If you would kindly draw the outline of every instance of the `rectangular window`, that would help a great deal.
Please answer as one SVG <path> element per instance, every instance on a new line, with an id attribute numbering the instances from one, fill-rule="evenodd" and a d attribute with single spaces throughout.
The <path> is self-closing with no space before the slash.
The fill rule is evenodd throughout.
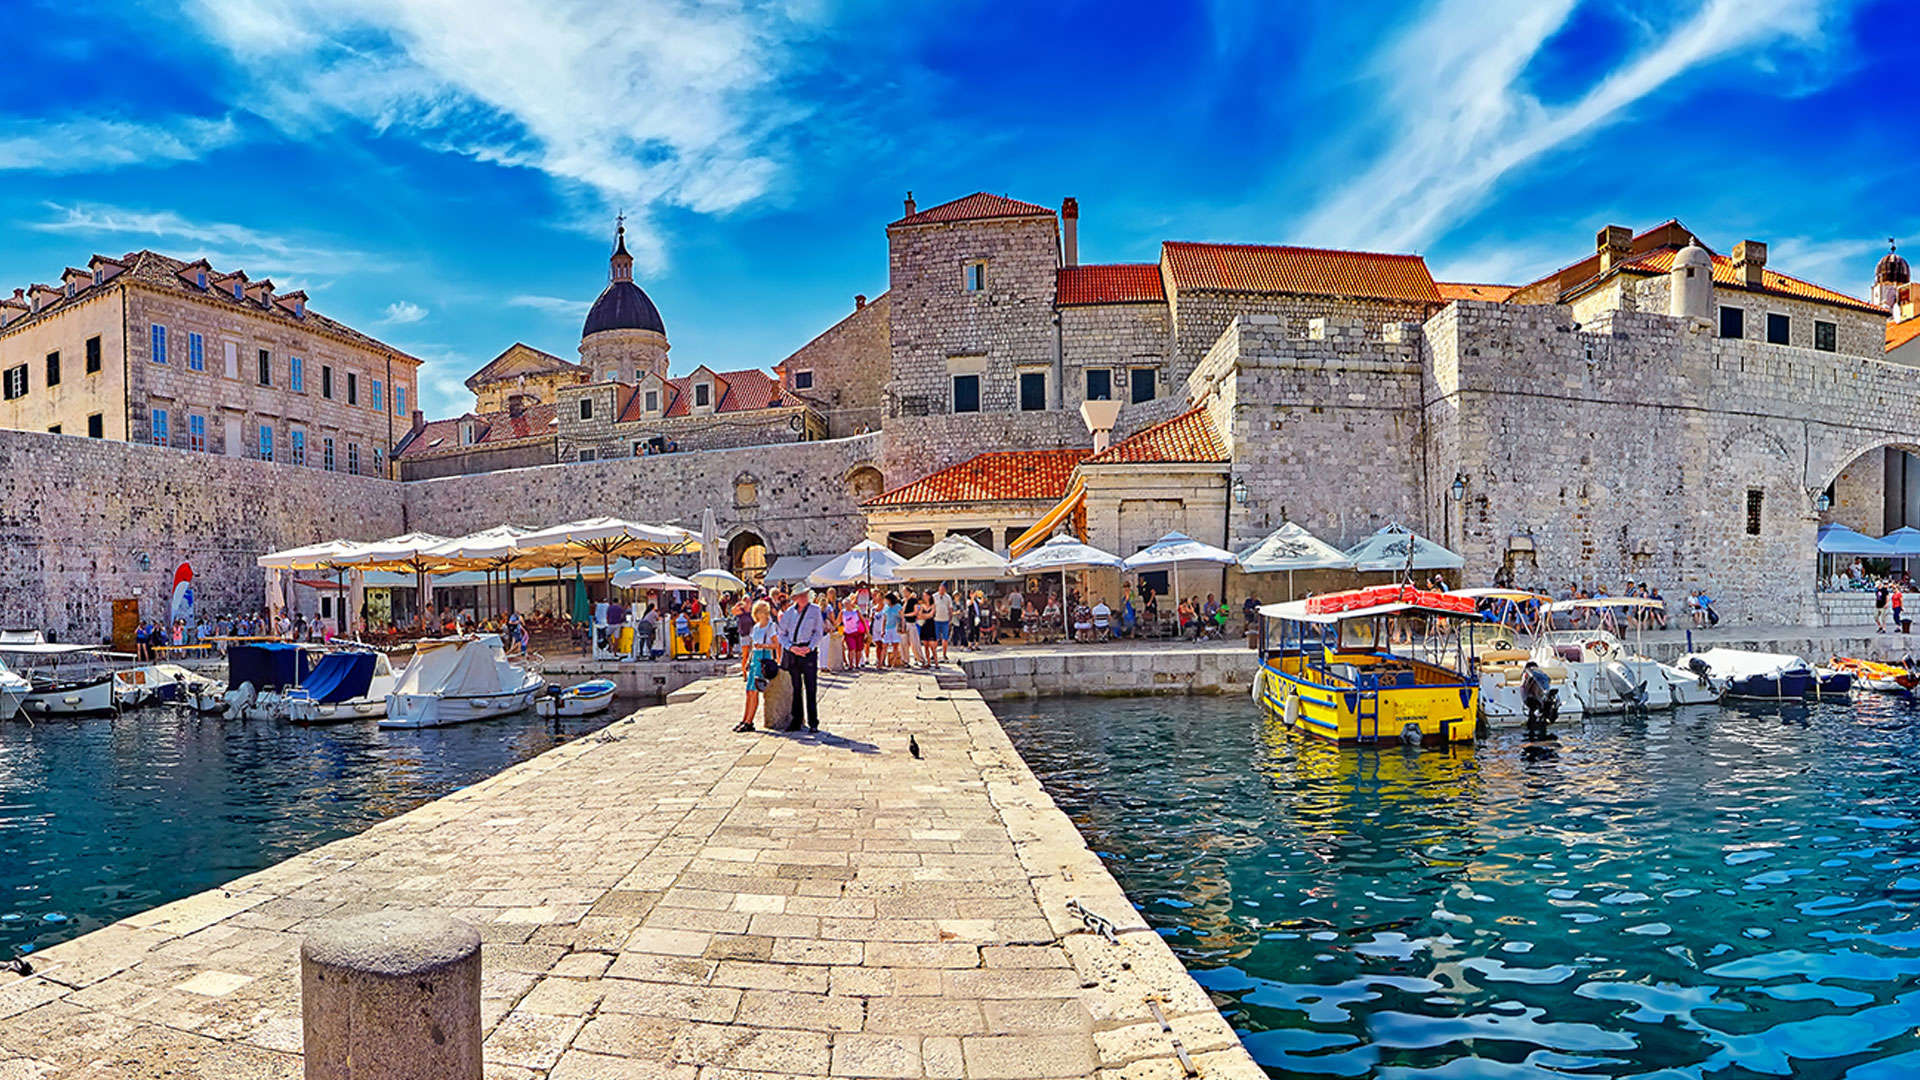
<path id="1" fill-rule="evenodd" d="M 25 396 L 28 388 L 28 365 L 22 364 L 6 370 L 4 381 L 4 400 L 12 400 Z"/>
<path id="2" fill-rule="evenodd" d="M 1724 306 L 1720 307 L 1720 338 L 1738 339 L 1744 337 L 1744 312 L 1742 308 Z"/>
<path id="3" fill-rule="evenodd" d="M 47 432 L 53 434 L 62 434 L 62 425 L 56 424 L 48 427 Z"/>
<path id="4" fill-rule="evenodd" d="M 150 429 L 151 438 L 154 445 L 159 446 L 169 446 L 170 434 L 170 418 L 167 410 L 156 408 L 151 410 Z"/>
<path id="5" fill-rule="evenodd" d="M 292 430 L 289 434 L 289 459 L 291 464 L 301 466 L 306 465 L 305 444 L 305 433 L 301 430 Z"/>
<path id="6" fill-rule="evenodd" d="M 258 451 L 260 460 L 270 462 L 274 460 L 274 433 L 271 425 L 261 424 L 258 430 Z"/>
<path id="7" fill-rule="evenodd" d="M 322 466 L 325 471 L 336 471 L 335 442 L 332 437 L 323 437 L 323 459 Z"/>
<path id="8" fill-rule="evenodd" d="M 1791 320 L 1787 314 L 1768 312 L 1766 319 L 1767 342 L 1773 344 L 1785 345 L 1790 343 Z"/>
<path id="9" fill-rule="evenodd" d="M 204 415 L 194 414 L 189 416 L 189 448 L 197 452 L 205 452 L 207 448 L 206 427 L 206 419 Z"/>
<path id="10" fill-rule="evenodd" d="M 378 476 L 382 476 L 386 475 L 383 469 L 383 462 L 384 454 L 382 448 L 376 447 L 372 449 L 372 455 L 373 475 Z"/>
<path id="11" fill-rule="evenodd" d="M 1090 368 L 1085 371 L 1086 386 L 1085 399 L 1089 401 L 1108 401 L 1112 399 L 1112 370 L 1101 368 Z"/>
<path id="12" fill-rule="evenodd" d="M 649 390 L 645 392 L 644 404 L 645 402 L 645 411 L 650 413 L 659 411 L 659 395 L 657 390 Z"/>
<path id="13" fill-rule="evenodd" d="M 957 413 L 976 413 L 980 411 L 980 376 L 976 374 L 958 374 L 953 376 L 953 399 L 952 412 Z"/>
<path id="14" fill-rule="evenodd" d="M 348 405 L 358 405 L 358 384 L 357 373 L 349 372 L 346 375 L 346 401 Z"/>
<path id="15" fill-rule="evenodd" d="M 378 410 L 383 410 L 385 406 L 382 381 L 376 379 L 372 379 L 369 386 L 369 406 Z"/>
<path id="16" fill-rule="evenodd" d="M 699 407 L 705 407 L 710 404 L 711 396 L 711 385 L 706 383 L 701 383 L 695 385 L 695 405 Z"/>
<path id="17" fill-rule="evenodd" d="M 591 420 L 593 415 L 592 402 L 590 398 L 583 397 L 579 401 L 579 419 L 583 421 Z"/>
<path id="18" fill-rule="evenodd" d="M 397 416 L 407 417 L 407 388 L 403 386 L 397 386 L 394 393 L 395 401 L 395 409 Z"/>
<path id="19" fill-rule="evenodd" d="M 268 350 L 260 349 L 257 353 L 257 381 L 260 386 L 271 386 L 270 371 L 270 354 Z"/>
<path id="20" fill-rule="evenodd" d="M 237 343 L 229 342 L 223 342 L 224 368 L 224 376 L 230 379 L 238 379 Z"/>
<path id="21" fill-rule="evenodd" d="M 973 292 L 984 291 L 987 286 L 987 264 L 983 259 L 966 262 L 964 269 L 964 286 L 967 291 Z"/>
<path id="22" fill-rule="evenodd" d="M 188 368 L 193 371 L 205 371 L 204 348 L 204 339 L 202 334 L 190 332 L 188 342 Z"/>
<path id="23" fill-rule="evenodd" d="M 60 352 L 56 351 L 48 354 L 45 359 L 45 384 L 48 388 L 59 385 L 61 376 Z"/>
<path id="24" fill-rule="evenodd" d="M 98 373 L 102 367 L 102 340 L 98 335 L 87 340 L 85 346 L 85 369 L 87 374 Z"/>
<path id="25" fill-rule="evenodd" d="M 1837 324 L 1827 321 L 1816 321 L 1814 327 L 1814 346 L 1817 350 L 1832 352 L 1837 350 Z"/>
<path id="26" fill-rule="evenodd" d="M 304 392 L 304 359 L 298 356 L 288 356 L 288 381 L 289 389 L 295 392 Z"/>
<path id="27" fill-rule="evenodd" d="M 360 457 L 358 444 L 349 443 L 347 449 L 347 470 L 349 474 L 356 476 L 360 474 Z"/>
<path id="28" fill-rule="evenodd" d="M 88 438 L 99 439 L 104 438 L 104 427 L 103 414 L 95 413 L 88 416 Z"/>
<path id="29" fill-rule="evenodd" d="M 1046 375 L 1044 371 L 1024 371 L 1019 374 L 1019 402 L 1021 411 L 1044 411 L 1047 407 L 1047 396 Z"/>
<path id="30" fill-rule="evenodd" d="M 1748 536 L 1761 536 L 1763 498 L 1765 493 L 1759 489 L 1748 489 L 1746 497 L 1746 511 L 1745 530 Z"/>
<path id="31" fill-rule="evenodd" d="M 1135 404 L 1150 402 L 1157 397 L 1157 369 L 1150 367 L 1139 367 L 1131 370 L 1129 377 L 1130 401 Z"/>
<path id="32" fill-rule="evenodd" d="M 576 457 L 578 462 L 591 462 L 596 460 L 597 456 L 597 450 L 590 448 L 578 449 Z"/>
<path id="33" fill-rule="evenodd" d="M 793 372 L 793 387 L 797 390 L 804 390 L 811 389 L 813 385 L 813 373 L 811 369 Z"/>
<path id="34" fill-rule="evenodd" d="M 323 397 L 330 400 L 333 398 L 333 370 L 330 365 L 322 365 L 321 393 Z"/>
<path id="35" fill-rule="evenodd" d="M 150 358 L 152 362 L 163 364 L 167 362 L 167 331 L 165 326 L 153 323 L 150 327 Z"/>

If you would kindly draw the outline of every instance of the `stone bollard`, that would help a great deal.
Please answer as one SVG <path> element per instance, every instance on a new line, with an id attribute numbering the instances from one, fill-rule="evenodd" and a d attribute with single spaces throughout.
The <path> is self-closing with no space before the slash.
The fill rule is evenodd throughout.
<path id="1" fill-rule="evenodd" d="M 480 936 L 473 925 L 424 911 L 392 910 L 319 922 L 301 943 L 305 1080 L 482 1080 Z"/>
<path id="2" fill-rule="evenodd" d="M 792 675 L 783 667 L 762 691 L 761 724 L 766 730 L 787 731 L 792 729 L 795 684 Z"/>

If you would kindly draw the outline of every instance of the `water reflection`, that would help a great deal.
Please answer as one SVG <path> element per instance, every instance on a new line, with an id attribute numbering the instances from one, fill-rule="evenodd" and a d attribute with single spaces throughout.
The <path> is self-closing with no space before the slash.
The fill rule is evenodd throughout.
<path id="1" fill-rule="evenodd" d="M 1297 739 L 1234 700 L 1070 700 L 1008 706 L 1002 716 L 1029 763 L 1274 1075 L 1592 1077 L 1737 1075 L 1920 1076 L 1920 919 L 1920 787 L 1914 705 L 1869 697 L 1857 704 L 1710 707 L 1562 725 L 1553 739 L 1527 741 L 1516 732 L 1453 750 L 1343 750 Z"/>
<path id="2" fill-rule="evenodd" d="M 443 729 L 383 731 L 370 722 L 307 728 L 260 722 L 230 723 L 153 709 L 112 719 L 0 724 L 0 958 L 44 947 L 142 910 L 212 887 L 346 835 L 492 774 L 631 711 L 618 703 L 606 716 L 552 722 L 527 713 Z"/>

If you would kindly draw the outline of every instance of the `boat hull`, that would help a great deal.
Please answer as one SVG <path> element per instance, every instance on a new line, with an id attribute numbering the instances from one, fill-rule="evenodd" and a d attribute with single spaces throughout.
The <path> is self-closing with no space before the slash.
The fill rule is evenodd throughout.
<path id="1" fill-rule="evenodd" d="M 1345 745 L 1366 745 L 1390 740 L 1441 744 L 1473 740 L 1479 722 L 1478 685 L 1470 683 L 1382 688 L 1377 693 L 1377 717 L 1364 715 L 1366 692 L 1324 686 L 1293 677 L 1268 663 L 1258 671 L 1255 687 L 1256 699 L 1264 710 L 1289 728 L 1310 736 Z"/>
<path id="2" fill-rule="evenodd" d="M 608 682 L 589 690 L 579 686 L 569 688 L 557 694 L 542 693 L 535 703 L 536 712 L 543 717 L 574 717 L 594 715 L 607 711 L 611 706 L 615 688 L 612 683 Z"/>
<path id="3" fill-rule="evenodd" d="M 8 683 L 0 685 L 0 721 L 8 720 L 20 712 L 22 703 L 28 691 L 28 685 Z"/>
<path id="4" fill-rule="evenodd" d="M 1765 700 L 1796 699 L 1812 695 L 1817 684 L 1817 678 L 1812 671 L 1794 671 L 1773 675 L 1753 675 L 1736 678 L 1730 681 L 1727 693 L 1728 697 Z"/>
<path id="5" fill-rule="evenodd" d="M 519 689 L 477 695 L 441 695 L 396 693 L 388 696 L 386 703 L 386 716 L 379 720 L 379 726 L 386 728 L 420 728 L 446 726 L 515 713 L 530 708 L 537 696 L 544 692 L 544 683 L 536 678 Z"/>
<path id="6" fill-rule="evenodd" d="M 114 681 L 111 675 L 102 675 L 93 679 L 62 682 L 30 690 L 21 701 L 22 712 L 31 717 L 82 716 L 115 712 Z"/>
<path id="7" fill-rule="evenodd" d="M 1527 717 L 1523 682 L 1516 681 L 1506 669 L 1482 669 L 1480 678 L 1479 707 L 1481 716 L 1491 728 L 1524 727 Z M 1553 679 L 1550 674 L 1551 687 L 1559 693 L 1558 720 L 1578 719 L 1588 710 L 1577 687 L 1564 677 Z"/>

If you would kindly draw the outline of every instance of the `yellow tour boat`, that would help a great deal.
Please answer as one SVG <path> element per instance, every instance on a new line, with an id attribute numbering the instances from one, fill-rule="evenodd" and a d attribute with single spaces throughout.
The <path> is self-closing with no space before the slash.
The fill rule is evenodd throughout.
<path id="1" fill-rule="evenodd" d="M 1352 590 L 1261 607 L 1259 646 L 1263 662 L 1254 682 L 1254 700 L 1291 729 L 1344 744 L 1367 744 L 1387 740 L 1428 743 L 1468 742 L 1476 736 L 1479 683 L 1474 674 L 1473 639 L 1460 630 L 1479 618 L 1471 598 L 1396 585 Z"/>

